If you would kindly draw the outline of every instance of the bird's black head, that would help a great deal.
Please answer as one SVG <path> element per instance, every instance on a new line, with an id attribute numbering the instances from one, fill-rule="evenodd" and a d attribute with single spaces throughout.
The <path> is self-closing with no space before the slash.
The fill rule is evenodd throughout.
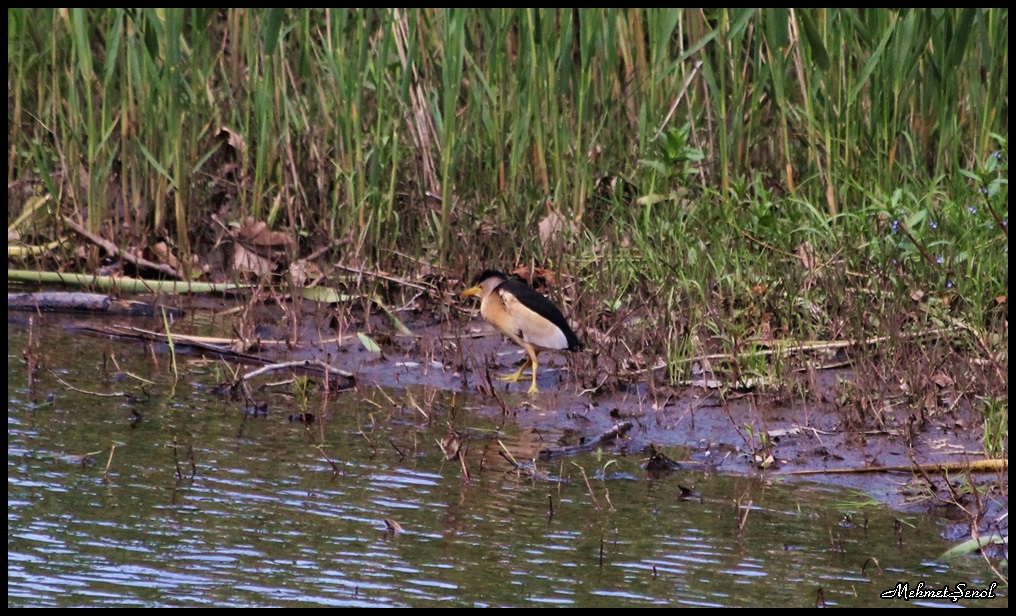
<path id="1" fill-rule="evenodd" d="M 492 269 L 486 269 L 476 276 L 473 281 L 473 286 L 480 285 L 486 280 L 492 278 L 498 278 L 504 280 L 508 280 L 508 276 L 500 271 Z"/>

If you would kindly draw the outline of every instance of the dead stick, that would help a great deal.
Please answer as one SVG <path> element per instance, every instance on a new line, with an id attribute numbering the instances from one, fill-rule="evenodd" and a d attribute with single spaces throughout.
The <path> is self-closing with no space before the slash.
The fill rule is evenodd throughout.
<path id="1" fill-rule="evenodd" d="M 62 385 L 68 389 L 76 392 L 92 396 L 109 398 L 124 397 L 128 396 L 128 394 L 124 392 L 103 393 L 90 391 L 78 388 L 70 384 L 53 374 L 54 378 Z"/>
<path id="2" fill-rule="evenodd" d="M 631 421 L 624 421 L 613 425 L 607 430 L 595 438 L 591 438 L 582 444 L 564 447 L 556 449 L 544 449 L 539 452 L 540 459 L 546 460 L 556 456 L 573 454 L 588 450 L 594 449 L 599 446 L 606 444 L 622 436 L 632 429 L 633 425 Z"/>
<path id="3" fill-rule="evenodd" d="M 849 468 L 825 469 L 813 469 L 794 471 L 790 471 L 782 474 L 793 475 L 837 474 L 892 472 L 913 472 L 919 470 L 927 472 L 952 472 L 959 471 L 990 472 L 1007 470 L 1007 459 L 1001 460 L 981 460 L 973 462 L 947 462 L 938 464 L 920 465 L 907 465 Z"/>
<path id="4" fill-rule="evenodd" d="M 410 287 L 425 291 L 430 291 L 434 290 L 434 286 L 428 286 L 380 273 L 368 271 L 358 268 L 339 264 L 335 264 L 336 269 L 342 269 L 360 275 L 364 275 L 382 279 L 397 283 L 401 285 Z"/>
<path id="5" fill-rule="evenodd" d="M 132 263 L 136 266 L 155 270 L 163 273 L 177 280 L 183 280 L 183 277 L 173 268 L 165 264 L 159 264 L 140 257 L 134 256 L 127 252 L 123 252 L 114 244 L 103 238 L 92 233 L 68 217 L 64 216 L 63 220 L 70 228 L 87 239 L 91 242 L 103 248 L 106 252 L 112 256 L 119 256 L 125 260 Z"/>
<path id="6" fill-rule="evenodd" d="M 260 375 L 268 372 L 292 368 L 306 368 L 310 366 L 315 366 L 321 368 L 325 373 L 349 378 L 353 376 L 353 373 L 336 368 L 320 360 L 302 360 L 296 361 L 277 363 L 264 366 L 246 374 L 241 377 L 242 380 L 249 380 Z"/>

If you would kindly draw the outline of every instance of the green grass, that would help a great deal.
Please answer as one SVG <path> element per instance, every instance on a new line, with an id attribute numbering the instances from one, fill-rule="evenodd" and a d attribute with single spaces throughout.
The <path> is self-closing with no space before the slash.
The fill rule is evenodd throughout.
<path id="1" fill-rule="evenodd" d="M 298 238 L 294 258 L 330 244 L 326 257 L 351 266 L 413 274 L 425 264 L 454 277 L 469 277 L 482 267 L 538 264 L 578 280 L 571 314 L 612 334 L 597 347 L 599 367 L 650 366 L 662 357 L 671 381 L 690 376 L 692 355 L 724 352 L 737 357 L 723 368 L 790 375 L 802 357 L 758 354 L 774 340 L 843 341 L 885 336 L 885 343 L 857 347 L 859 369 L 874 396 L 903 382 L 916 403 L 949 378 L 966 392 L 1007 401 L 1008 14 L 1006 9 L 494 9 L 334 9 L 8 9 L 8 222 L 48 195 L 50 205 L 18 221 L 18 241 L 43 244 L 63 234 L 61 216 L 71 216 L 125 249 L 149 250 L 162 240 L 197 278 L 220 237 L 211 215 L 232 223 L 250 215 Z M 98 264 L 96 252 L 81 262 L 72 244 L 35 262 L 35 267 L 89 270 Z M 576 222 L 575 232 L 544 246 L 537 225 L 551 212 Z M 934 329 L 946 332 L 932 339 L 908 335 Z"/>

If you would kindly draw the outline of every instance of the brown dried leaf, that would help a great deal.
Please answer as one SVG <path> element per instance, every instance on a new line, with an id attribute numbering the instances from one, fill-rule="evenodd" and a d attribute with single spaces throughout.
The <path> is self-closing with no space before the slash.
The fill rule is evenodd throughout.
<path id="1" fill-rule="evenodd" d="M 302 259 L 296 261 L 290 265 L 289 271 L 294 285 L 298 287 L 304 287 L 313 286 L 324 277 L 321 270 L 318 266 L 311 262 Z"/>
<path id="2" fill-rule="evenodd" d="M 454 431 L 449 430 L 445 438 L 437 442 L 443 453 L 446 460 L 454 460 L 458 458 L 461 450 L 461 441 L 458 434 Z"/>
<path id="3" fill-rule="evenodd" d="M 547 287 L 552 288 L 557 286 L 557 276 L 554 271 L 544 268 L 537 267 L 531 268 L 525 265 L 521 265 L 512 269 L 510 273 L 526 281 L 535 288 Z"/>
<path id="4" fill-rule="evenodd" d="M 269 259 L 260 255 L 253 251 L 248 249 L 239 242 L 235 242 L 232 263 L 233 269 L 238 272 L 249 272 L 259 276 L 270 272 L 274 270 L 275 264 Z"/>
<path id="5" fill-rule="evenodd" d="M 932 376 L 931 380 L 939 387 L 943 388 L 950 387 L 955 383 L 952 378 L 946 374 L 939 372 Z"/>
<path id="6" fill-rule="evenodd" d="M 573 236 L 577 236 L 579 232 L 579 227 L 577 222 L 567 217 L 555 210 L 546 216 L 538 225 L 540 241 L 543 245 L 547 245 L 551 240 L 560 240 L 569 235 Z"/>
<path id="7" fill-rule="evenodd" d="M 255 220 L 252 216 L 248 216 L 237 230 L 233 232 L 234 239 L 251 245 L 278 248 L 285 248 L 293 246 L 297 243 L 292 236 L 285 232 L 271 231 L 266 223 L 260 220 Z"/>
<path id="8" fill-rule="evenodd" d="M 171 267 L 176 271 L 180 271 L 180 262 L 172 252 L 169 246 L 164 242 L 160 241 L 152 246 L 152 251 L 158 260 L 158 261 Z"/>
<path id="9" fill-rule="evenodd" d="M 241 153 L 245 152 L 246 146 L 244 138 L 238 133 L 226 127 L 221 127 L 216 133 L 215 137 L 222 139 L 231 147 Z"/>
<path id="10" fill-rule="evenodd" d="M 809 242 L 804 242 L 797 247 L 796 254 L 807 273 L 802 282 L 802 287 L 806 290 L 814 287 L 820 275 L 821 266 L 818 262 L 815 252 L 812 246 Z"/>
<path id="11" fill-rule="evenodd" d="M 808 242 L 804 242 L 796 247 L 796 253 L 801 262 L 802 266 L 810 273 L 813 274 L 817 273 L 817 259 L 812 245 Z"/>
<path id="12" fill-rule="evenodd" d="M 386 532 L 390 535 L 395 535 L 403 531 L 401 525 L 396 521 L 392 519 L 385 519 L 384 522 L 386 526 Z"/>

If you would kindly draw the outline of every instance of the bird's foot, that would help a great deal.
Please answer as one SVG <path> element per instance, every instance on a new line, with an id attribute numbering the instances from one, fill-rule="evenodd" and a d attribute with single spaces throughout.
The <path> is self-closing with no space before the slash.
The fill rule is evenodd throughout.
<path id="1" fill-rule="evenodd" d="M 529 367 L 529 363 L 527 362 L 520 367 L 516 372 L 498 375 L 496 378 L 502 381 L 507 382 L 518 382 L 522 377 L 525 370 Z"/>

